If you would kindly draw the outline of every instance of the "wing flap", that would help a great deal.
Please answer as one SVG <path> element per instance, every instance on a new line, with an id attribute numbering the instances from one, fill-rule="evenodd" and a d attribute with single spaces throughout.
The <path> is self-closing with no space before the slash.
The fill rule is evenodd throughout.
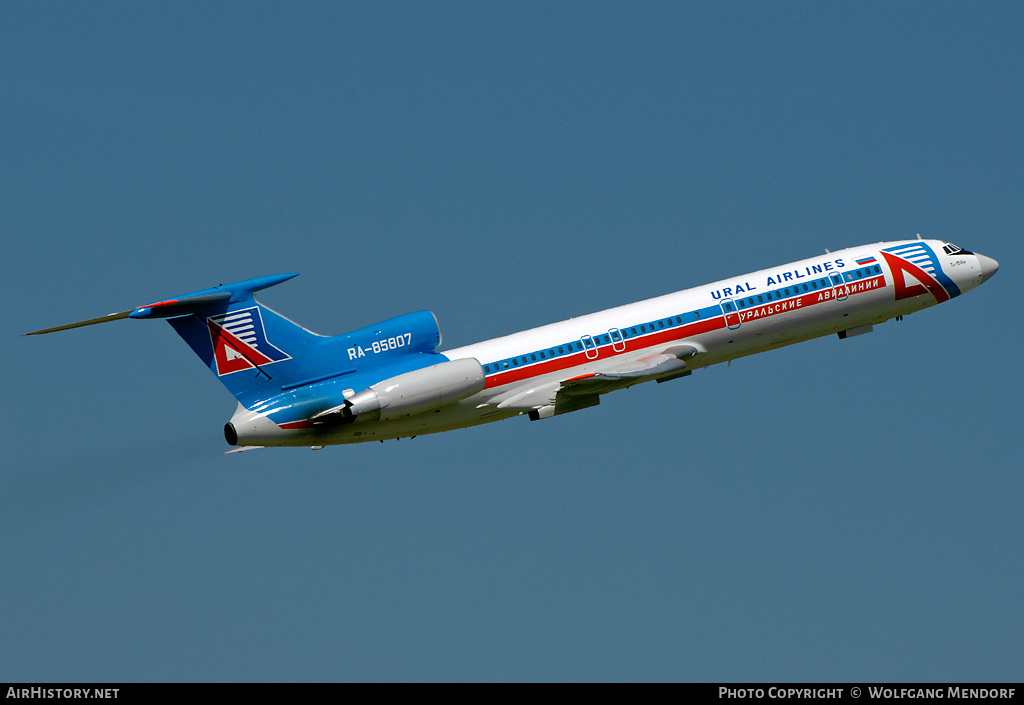
<path id="1" fill-rule="evenodd" d="M 646 380 L 679 374 L 687 368 L 687 360 L 701 352 L 694 345 L 679 344 L 658 352 L 647 352 L 626 360 L 619 358 L 612 360 L 608 368 L 565 379 L 538 383 L 532 382 L 519 386 L 495 400 L 498 409 L 528 411 L 553 408 L 556 415 L 595 404 L 599 395 L 625 388 Z"/>
<path id="2" fill-rule="evenodd" d="M 539 385 L 528 385 L 516 388 L 512 393 L 497 404 L 498 409 L 509 409 L 528 410 L 540 408 L 544 406 L 555 404 L 557 394 L 563 382 L 554 381 Z"/>
<path id="3" fill-rule="evenodd" d="M 580 388 L 589 390 L 600 385 L 608 387 L 607 392 L 648 379 L 681 371 L 688 367 L 686 360 L 698 354 L 699 350 L 694 345 L 683 344 L 673 346 L 659 352 L 649 352 L 637 357 L 615 363 L 605 369 L 563 381 L 563 389 Z M 596 393 L 605 393 L 604 389 Z"/>

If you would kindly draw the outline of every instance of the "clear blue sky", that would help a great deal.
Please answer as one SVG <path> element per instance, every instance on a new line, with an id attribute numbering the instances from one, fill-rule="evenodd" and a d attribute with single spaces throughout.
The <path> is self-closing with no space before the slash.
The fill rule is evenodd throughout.
<path id="1" fill-rule="evenodd" d="M 5 303 L 0 350 L 5 366 L 0 506 L 0 681 L 465 679 L 874 680 L 1020 680 L 1024 637 L 1021 316 L 1012 294 L 1021 270 L 1024 211 L 1024 6 L 1020 3 L 93 3 L 7 2 L 0 5 L 0 291 Z M 32 339 L 18 334 L 245 278 L 296 270 L 302 277 L 265 293 L 262 301 L 316 331 L 332 335 L 423 307 L 437 313 L 448 348 L 848 246 L 916 235 L 948 239 L 1001 261 L 1000 274 L 975 292 L 847 341 L 826 338 L 608 396 L 599 407 L 533 424 L 523 419 L 395 443 L 225 454 L 221 429 L 235 403 L 166 324 L 129 321 Z"/>

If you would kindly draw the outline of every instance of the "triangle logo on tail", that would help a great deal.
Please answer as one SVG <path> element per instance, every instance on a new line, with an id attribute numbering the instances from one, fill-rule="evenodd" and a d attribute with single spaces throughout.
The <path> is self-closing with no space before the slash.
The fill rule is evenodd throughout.
<path id="1" fill-rule="evenodd" d="M 286 360 L 292 357 L 273 345 L 267 340 L 262 318 L 258 306 L 206 318 L 214 353 L 214 361 L 217 375 L 221 376 Z"/>

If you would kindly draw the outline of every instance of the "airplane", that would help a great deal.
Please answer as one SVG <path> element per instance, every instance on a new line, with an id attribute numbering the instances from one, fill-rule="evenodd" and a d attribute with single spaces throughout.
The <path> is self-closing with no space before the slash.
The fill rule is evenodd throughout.
<path id="1" fill-rule="evenodd" d="M 995 260 L 947 242 L 917 238 L 841 250 L 489 340 L 440 352 L 441 334 L 435 315 L 424 309 L 340 335 L 321 337 L 256 301 L 254 293 L 298 276 L 282 274 L 222 285 L 105 316 L 26 334 L 37 335 L 122 319 L 166 319 L 236 399 L 239 405 L 223 431 L 232 452 L 270 446 L 323 446 L 402 438 L 462 428 L 522 415 L 538 420 L 599 405 L 601 395 L 652 380 L 660 383 L 684 377 L 701 368 L 834 333 L 843 339 L 870 332 L 873 326 L 955 298 L 993 277 L 999 266 Z"/>

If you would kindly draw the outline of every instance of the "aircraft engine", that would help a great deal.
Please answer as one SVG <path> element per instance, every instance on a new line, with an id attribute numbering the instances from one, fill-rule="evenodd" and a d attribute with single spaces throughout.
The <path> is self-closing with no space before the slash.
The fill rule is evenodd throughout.
<path id="1" fill-rule="evenodd" d="M 409 415 L 459 401 L 483 390 L 485 383 L 483 368 L 476 359 L 466 358 L 438 364 L 395 376 L 366 388 L 347 399 L 344 408 L 337 409 L 345 419 L 357 422 L 382 420 Z"/>

